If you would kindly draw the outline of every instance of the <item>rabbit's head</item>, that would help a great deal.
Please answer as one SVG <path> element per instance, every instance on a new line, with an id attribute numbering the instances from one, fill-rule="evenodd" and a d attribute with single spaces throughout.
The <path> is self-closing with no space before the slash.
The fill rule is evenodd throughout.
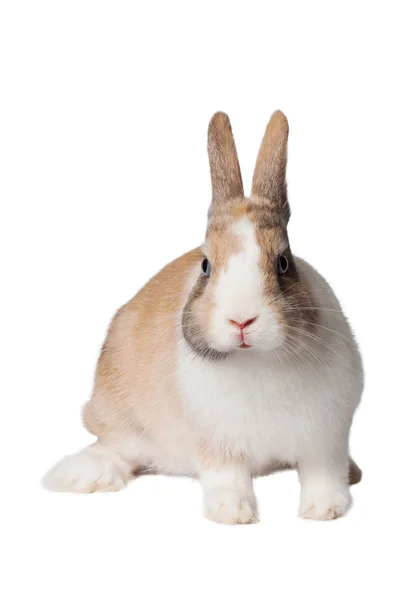
<path id="1" fill-rule="evenodd" d="M 209 124 L 208 147 L 212 184 L 212 202 L 209 210 L 207 231 L 197 280 L 190 294 L 183 312 L 182 322 L 184 337 L 195 352 L 202 356 L 217 360 L 235 352 L 273 351 L 291 345 L 306 331 L 312 331 L 318 317 L 311 294 L 299 274 L 290 249 L 287 230 L 290 213 L 286 188 L 286 175 L 288 123 L 283 113 L 277 110 L 272 116 L 266 130 L 258 155 L 253 180 L 251 197 L 245 198 L 237 154 L 229 119 L 224 113 L 216 113 Z"/>

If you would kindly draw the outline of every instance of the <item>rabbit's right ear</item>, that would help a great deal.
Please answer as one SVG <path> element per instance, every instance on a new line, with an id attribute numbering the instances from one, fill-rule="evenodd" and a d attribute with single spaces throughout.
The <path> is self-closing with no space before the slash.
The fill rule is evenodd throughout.
<path id="1" fill-rule="evenodd" d="M 244 195 L 241 173 L 234 140 L 229 119 L 225 113 L 217 112 L 211 119 L 208 130 L 208 151 L 212 184 L 212 204 L 215 205 L 236 197 L 243 197 Z"/>

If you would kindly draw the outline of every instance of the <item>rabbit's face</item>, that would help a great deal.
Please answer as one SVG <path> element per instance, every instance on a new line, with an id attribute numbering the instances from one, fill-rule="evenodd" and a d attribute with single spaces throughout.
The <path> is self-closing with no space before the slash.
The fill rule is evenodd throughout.
<path id="1" fill-rule="evenodd" d="M 248 201 L 242 199 L 224 206 L 223 212 L 215 212 L 211 218 L 203 250 L 204 258 L 199 268 L 199 276 L 185 308 L 183 319 L 184 336 L 198 354 L 212 358 L 221 358 L 232 352 L 273 351 L 296 344 L 293 340 L 306 330 L 311 330 L 316 317 L 311 296 L 299 278 L 290 250 L 285 226 L 271 218 L 266 207 L 255 198 Z"/>

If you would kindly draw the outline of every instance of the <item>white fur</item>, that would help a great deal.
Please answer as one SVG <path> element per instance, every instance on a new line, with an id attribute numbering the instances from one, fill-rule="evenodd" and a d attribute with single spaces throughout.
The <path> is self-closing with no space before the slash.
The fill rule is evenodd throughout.
<path id="1" fill-rule="evenodd" d="M 75 454 L 65 457 L 43 478 L 43 485 L 53 491 L 65 491 L 81 493 L 88 493 L 102 491 L 117 491 L 126 486 L 130 476 L 130 465 L 121 456 L 110 449 L 96 443 Z"/>
<path id="2" fill-rule="evenodd" d="M 252 479 L 247 469 L 236 465 L 221 470 L 206 470 L 201 472 L 201 482 L 204 494 L 204 509 L 205 515 L 212 520 L 223 523 L 234 524 L 241 524 L 258 522 L 257 505 L 253 489 Z"/>
<path id="3" fill-rule="evenodd" d="M 299 513 L 301 517 L 310 519 L 321 520 L 328 520 L 333 519 L 344 514 L 350 504 L 351 500 L 347 480 L 342 477 L 340 471 L 333 468 L 333 472 L 328 469 L 326 465 L 317 468 L 314 464 L 312 468 L 302 468 L 300 472 L 302 488 Z"/>

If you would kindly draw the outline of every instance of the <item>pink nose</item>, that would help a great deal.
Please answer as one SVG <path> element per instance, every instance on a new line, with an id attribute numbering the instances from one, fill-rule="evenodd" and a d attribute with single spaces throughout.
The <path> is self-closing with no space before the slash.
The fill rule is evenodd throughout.
<path id="1" fill-rule="evenodd" d="M 245 321 L 246 322 L 238 323 L 237 321 L 229 319 L 229 322 L 232 324 L 237 326 L 241 330 L 242 330 L 250 325 L 255 322 L 258 317 L 259 316 L 257 316 L 253 318 Z"/>

